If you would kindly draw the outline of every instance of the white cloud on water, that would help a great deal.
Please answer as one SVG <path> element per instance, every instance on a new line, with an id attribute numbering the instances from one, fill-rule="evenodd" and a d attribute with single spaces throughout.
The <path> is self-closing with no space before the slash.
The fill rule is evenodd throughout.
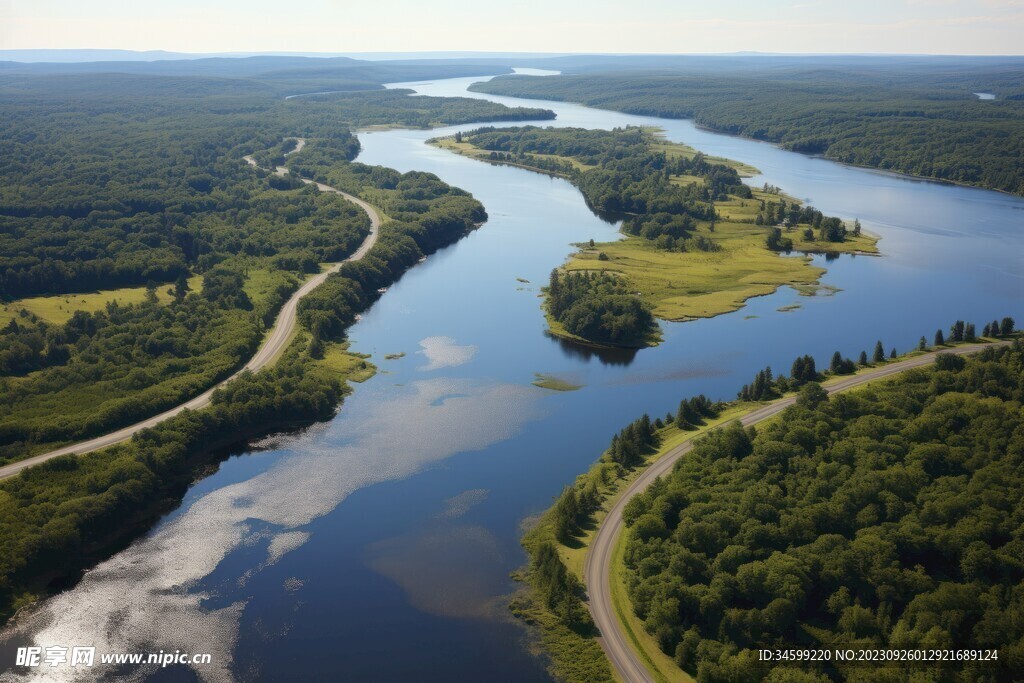
<path id="1" fill-rule="evenodd" d="M 477 352 L 477 345 L 456 345 L 454 338 L 443 336 L 427 337 L 419 342 L 422 349 L 416 353 L 426 356 L 429 364 L 419 367 L 423 371 L 429 371 L 462 365 L 469 362 Z"/>
<path id="2" fill-rule="evenodd" d="M 175 651 L 211 653 L 214 664 L 195 668 L 203 681 L 232 681 L 231 655 L 238 636 L 243 600 L 215 610 L 200 606 L 209 595 L 190 591 L 234 550 L 257 539 L 270 539 L 264 567 L 304 544 L 309 535 L 300 528 L 332 510 L 353 491 L 377 482 L 409 476 L 427 465 L 460 452 L 478 450 L 515 435 L 523 423 L 540 416 L 531 387 L 444 378 L 418 381 L 404 387 L 366 387 L 357 404 L 323 436 L 285 438 L 289 453 L 267 471 L 248 480 L 217 489 L 196 500 L 188 510 L 87 574 L 75 589 L 49 599 L 1 635 L 9 645 L 93 645 L 101 652 Z M 23 669 L 0 676 L 1 681 L 39 680 L 56 681 L 95 680 L 100 671 L 95 668 Z M 138 671 L 137 680 L 150 672 Z"/>

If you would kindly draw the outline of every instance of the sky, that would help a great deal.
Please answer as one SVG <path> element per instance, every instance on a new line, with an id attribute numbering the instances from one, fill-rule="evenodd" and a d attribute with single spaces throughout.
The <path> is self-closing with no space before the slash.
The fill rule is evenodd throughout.
<path id="1" fill-rule="evenodd" d="M 261 51 L 330 52 L 493 51 L 514 52 L 701 53 L 748 51 L 798 53 L 1022 54 L 1024 47 L 1024 0 L 514 0 L 503 2 L 485 0 L 0 0 L 0 49 L 88 48 L 201 52 Z"/>

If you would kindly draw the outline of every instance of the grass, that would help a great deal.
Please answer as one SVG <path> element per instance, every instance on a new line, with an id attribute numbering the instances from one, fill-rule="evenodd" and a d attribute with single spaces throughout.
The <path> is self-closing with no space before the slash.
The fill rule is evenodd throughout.
<path id="1" fill-rule="evenodd" d="M 115 301 L 125 305 L 140 303 L 145 300 L 147 288 L 143 286 L 105 290 L 89 293 L 80 293 L 27 298 L 3 304 L 0 308 L 0 325 L 6 325 L 11 319 L 18 318 L 24 310 L 49 323 L 62 324 L 68 321 L 77 309 L 90 313 L 103 310 L 108 303 Z M 166 304 L 174 298 L 170 291 L 173 287 L 173 283 L 160 284 L 156 289 L 157 298 Z M 202 276 L 192 276 L 188 281 L 191 291 L 202 291 Z"/>
<path id="2" fill-rule="evenodd" d="M 535 373 L 535 380 L 531 383 L 535 386 L 546 389 L 563 392 L 575 391 L 583 387 L 583 385 L 574 384 L 555 376 L 539 373 Z"/>
<path id="3" fill-rule="evenodd" d="M 377 368 L 372 364 L 368 362 L 370 355 L 348 351 L 349 346 L 348 342 L 326 344 L 323 357 L 314 361 L 318 367 L 325 368 L 340 375 L 344 380 L 359 383 L 366 381 L 376 374 Z"/>

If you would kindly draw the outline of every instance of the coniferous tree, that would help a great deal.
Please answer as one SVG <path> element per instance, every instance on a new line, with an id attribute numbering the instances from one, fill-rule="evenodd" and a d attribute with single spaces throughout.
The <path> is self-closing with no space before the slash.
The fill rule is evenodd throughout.
<path id="1" fill-rule="evenodd" d="M 918 346 L 918 350 L 923 351 L 927 350 L 927 346 L 925 337 L 921 335 Z"/>
<path id="2" fill-rule="evenodd" d="M 1015 320 L 1011 317 L 1003 317 L 1000 327 L 1000 331 L 1003 336 L 1008 336 L 1012 334 L 1015 328 Z"/>
<path id="3" fill-rule="evenodd" d="M 945 340 L 941 329 L 936 331 L 934 339 L 934 346 L 941 346 L 945 344 Z"/>
<path id="4" fill-rule="evenodd" d="M 880 340 L 876 342 L 873 354 L 873 361 L 876 363 L 880 363 L 885 361 L 885 355 L 884 348 Z"/>

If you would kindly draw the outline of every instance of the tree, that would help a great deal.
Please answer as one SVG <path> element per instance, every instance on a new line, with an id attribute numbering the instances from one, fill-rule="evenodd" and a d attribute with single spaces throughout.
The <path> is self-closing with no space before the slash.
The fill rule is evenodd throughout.
<path id="1" fill-rule="evenodd" d="M 963 320 L 958 320 L 951 326 L 949 340 L 954 343 L 962 342 L 964 338 L 964 334 L 965 324 Z"/>
<path id="2" fill-rule="evenodd" d="M 897 351 L 895 347 L 893 347 L 890 352 L 890 359 L 891 359 L 895 360 L 898 356 Z"/>
<path id="3" fill-rule="evenodd" d="M 970 342 L 976 341 L 976 334 L 975 327 L 974 323 L 967 323 L 965 327 L 964 334 L 964 340 Z"/>
<path id="4" fill-rule="evenodd" d="M 174 286 L 174 297 L 177 302 L 182 301 L 190 290 L 189 284 L 185 275 L 181 273 L 176 280 Z"/>
<path id="5" fill-rule="evenodd" d="M 934 346 L 941 346 L 945 344 L 945 340 L 941 329 L 936 331 L 934 339 Z"/>
<path id="6" fill-rule="evenodd" d="M 859 364 L 862 366 L 868 366 L 868 357 L 866 351 L 862 350 L 859 357 Z"/>
<path id="7" fill-rule="evenodd" d="M 828 400 L 828 393 L 818 382 L 810 382 L 803 386 L 800 390 L 796 401 L 798 405 L 809 408 L 814 408 L 821 403 Z"/>
<path id="8" fill-rule="evenodd" d="M 927 349 L 927 345 L 926 340 L 924 336 L 921 336 L 918 345 L 918 350 L 922 351 L 926 351 Z"/>
<path id="9" fill-rule="evenodd" d="M 876 342 L 873 354 L 873 362 L 878 363 L 884 362 L 885 358 L 885 354 L 883 346 L 880 340 Z"/>
<path id="10" fill-rule="evenodd" d="M 1011 317 L 1004 317 L 1001 322 L 1000 329 L 1002 336 L 1007 336 L 1011 335 L 1014 331 L 1015 327 L 1015 320 Z"/>

